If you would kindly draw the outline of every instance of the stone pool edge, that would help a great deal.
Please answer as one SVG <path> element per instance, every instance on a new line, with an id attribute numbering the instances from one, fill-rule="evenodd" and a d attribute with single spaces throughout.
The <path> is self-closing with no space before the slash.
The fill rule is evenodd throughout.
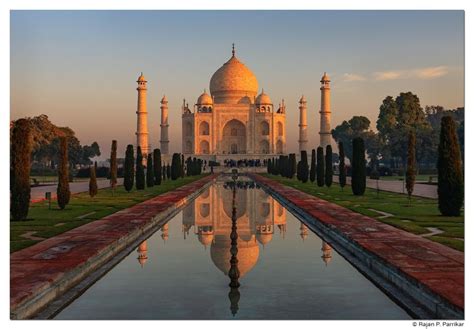
<path id="1" fill-rule="evenodd" d="M 287 189 L 292 189 L 308 196 L 308 198 L 315 197 L 257 174 L 249 173 L 248 176 L 261 185 L 263 189 L 325 240 L 329 243 L 361 273 L 369 279 L 380 289 L 401 306 L 413 317 L 421 319 L 464 319 L 464 309 L 450 302 L 443 296 L 431 290 L 421 282 L 411 277 L 373 252 L 367 249 L 336 228 L 327 226 L 317 218 L 306 211 L 301 206 L 295 204 L 268 184 L 268 180 L 273 184 L 283 186 Z"/>
<path id="2" fill-rule="evenodd" d="M 105 247 L 99 250 L 94 254 L 86 259 L 83 259 L 79 265 L 57 276 L 52 275 L 49 279 L 32 294 L 22 299 L 19 303 L 15 304 L 10 301 L 10 317 L 12 320 L 27 319 L 32 318 L 48 307 L 48 304 L 53 303 L 59 298 L 75 287 L 87 280 L 89 276 L 96 272 L 100 273 L 101 268 L 105 266 L 122 253 L 126 256 L 126 249 L 135 246 L 138 240 L 145 236 L 153 234 L 159 225 L 163 224 L 183 208 L 214 182 L 219 174 L 212 174 L 198 180 L 133 206 L 131 208 L 158 201 L 166 198 L 177 191 L 190 185 L 195 185 L 195 188 L 186 195 L 173 200 L 171 205 L 148 218 L 142 218 L 146 223 L 138 225 L 124 236 L 121 236 Z M 10 275 L 13 276 L 12 269 L 12 260 L 17 252 L 28 253 L 28 249 L 38 248 L 38 244 L 24 249 L 12 254 L 10 264 L 11 271 Z M 99 222 L 104 219 L 101 219 L 76 228 L 83 230 L 89 225 Z M 64 305 L 60 305 L 61 308 L 71 302 L 71 297 L 64 299 Z M 88 283 L 84 289 L 76 291 L 80 294 L 95 281 Z M 121 211 L 103 218 L 109 220 L 111 216 L 120 215 Z M 57 238 L 64 234 L 66 235 L 75 229 L 54 237 Z M 103 274 L 96 276 L 98 280 L 107 270 Z M 10 299 L 14 297 L 11 292 Z M 41 242 L 45 242 L 51 239 L 48 239 Z"/>

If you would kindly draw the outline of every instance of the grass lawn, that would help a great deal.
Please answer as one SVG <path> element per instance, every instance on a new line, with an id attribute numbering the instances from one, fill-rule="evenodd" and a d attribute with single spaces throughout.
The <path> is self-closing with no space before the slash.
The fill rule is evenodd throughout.
<path id="1" fill-rule="evenodd" d="M 416 177 L 416 181 L 421 182 L 428 182 L 430 177 L 434 178 L 433 179 L 433 182 L 437 182 L 437 175 L 417 175 Z M 401 176 L 395 175 L 397 176 L 380 176 L 380 180 L 386 180 L 395 181 L 404 180 L 405 178 L 405 176 Z"/>
<path id="2" fill-rule="evenodd" d="M 458 239 L 464 239 L 464 215 L 460 217 L 448 217 L 439 215 L 437 200 L 419 197 L 412 197 L 411 205 L 409 207 L 407 196 L 400 194 L 380 191 L 378 197 L 376 190 L 367 188 L 364 196 L 353 196 L 350 186 L 346 186 L 342 192 L 338 184 L 333 184 L 330 188 L 324 187 L 319 187 L 314 183 L 302 183 L 295 179 L 290 179 L 272 175 L 264 174 L 263 176 L 279 181 L 279 182 L 320 198 L 342 206 L 351 210 L 379 220 L 383 222 L 404 230 L 417 234 L 430 233 L 427 227 L 437 228 L 445 232 L 427 238 L 458 250 L 464 251 L 464 241 Z M 378 217 L 382 215 L 370 209 L 386 212 L 395 215 L 391 217 L 379 219 Z"/>
<path id="3" fill-rule="evenodd" d="M 58 176 L 30 176 L 30 180 L 36 179 L 40 184 L 55 183 L 57 183 L 58 179 Z M 90 179 L 88 178 L 77 178 L 75 177 L 73 178 L 74 182 L 84 181 L 88 181 Z M 107 178 L 98 178 L 98 180 L 102 180 Z"/>
<path id="4" fill-rule="evenodd" d="M 47 202 L 33 203 L 30 207 L 27 221 L 15 222 L 10 222 L 10 253 L 27 247 L 39 242 L 19 236 L 29 231 L 35 231 L 34 236 L 45 238 L 49 238 L 74 228 L 104 217 L 120 210 L 126 208 L 204 177 L 206 174 L 198 176 L 186 177 L 175 181 L 169 180 L 163 181 L 161 185 L 139 191 L 134 189 L 130 192 L 126 192 L 123 186 L 117 187 L 113 196 L 111 188 L 100 189 L 95 197 L 91 198 L 87 192 L 72 195 L 70 202 L 64 210 L 60 210 L 57 205 L 56 201 L 53 201 L 51 210 L 49 210 Z"/>

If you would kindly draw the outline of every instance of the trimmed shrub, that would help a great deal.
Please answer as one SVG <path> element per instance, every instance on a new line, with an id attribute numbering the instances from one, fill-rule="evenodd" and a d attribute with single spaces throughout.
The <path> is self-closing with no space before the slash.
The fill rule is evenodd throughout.
<path id="1" fill-rule="evenodd" d="M 90 167 L 90 171 L 89 190 L 89 194 L 92 198 L 93 197 L 98 193 L 97 179 L 96 175 L 97 167 L 97 162 L 93 162 L 95 163 L 91 166 Z"/>
<path id="2" fill-rule="evenodd" d="M 67 138 L 65 137 L 60 137 L 59 159 L 58 172 L 57 200 L 59 208 L 63 210 L 70 200 L 69 175 L 68 149 Z"/>
<path id="3" fill-rule="evenodd" d="M 324 163 L 324 152 L 323 147 L 318 147 L 317 150 L 317 157 L 316 172 L 317 176 L 316 181 L 317 181 L 317 185 L 321 187 L 324 186 L 325 177 L 324 176 L 325 172 Z"/>
<path id="4" fill-rule="evenodd" d="M 305 183 L 308 181 L 309 177 L 309 172 L 308 163 L 307 152 L 305 151 L 301 151 L 301 165 L 300 163 L 301 169 L 301 180 L 304 184 Z"/>
<path id="5" fill-rule="evenodd" d="M 110 165 L 110 185 L 112 189 L 112 191 L 114 191 L 117 184 L 117 176 L 118 172 L 117 163 L 117 141 L 113 139 L 111 148 Z"/>
<path id="6" fill-rule="evenodd" d="M 291 153 L 289 156 L 289 178 L 293 179 L 295 175 L 296 171 L 296 165 L 297 167 L 296 160 L 296 155 L 295 153 Z"/>
<path id="7" fill-rule="evenodd" d="M 137 147 L 136 166 L 136 188 L 137 190 L 141 190 L 145 189 L 145 175 L 143 163 L 143 154 L 140 146 Z"/>
<path id="8" fill-rule="evenodd" d="M 31 158 L 32 148 L 32 138 L 30 122 L 26 119 L 19 119 L 14 124 L 11 138 L 10 161 L 10 193 L 11 191 L 10 207 L 11 219 L 15 221 L 26 220 L 28 213 L 31 194 L 30 179 Z"/>
<path id="9" fill-rule="evenodd" d="M 155 181 L 153 163 L 153 157 L 152 153 L 149 153 L 147 157 L 147 162 L 146 179 L 146 183 L 147 187 L 153 187 Z"/>
<path id="10" fill-rule="evenodd" d="M 134 183 L 135 168 L 134 167 L 135 161 L 133 145 L 129 144 L 130 145 L 127 145 L 126 153 L 124 165 L 124 187 L 127 192 L 129 192 L 132 190 Z"/>
<path id="11" fill-rule="evenodd" d="M 438 207 L 442 215 L 449 216 L 460 216 L 462 206 L 464 197 L 463 176 L 461 160 L 461 154 L 454 120 L 449 115 L 442 118 L 439 144 L 438 149 L 438 159 L 437 163 L 438 175 Z"/>
<path id="12" fill-rule="evenodd" d="M 316 178 L 316 153 L 315 149 L 312 149 L 311 159 L 310 174 L 309 178 L 311 183 L 315 183 L 314 182 Z"/>
<path id="13" fill-rule="evenodd" d="M 358 137 L 353 139 L 353 149 L 352 172 L 351 184 L 352 190 L 354 195 L 362 195 L 365 193 L 366 183 L 366 168 L 365 149 L 364 142 L 362 138 Z"/>
<path id="14" fill-rule="evenodd" d="M 171 179 L 173 180 L 177 180 L 180 175 L 181 168 L 180 163 L 180 156 L 178 153 L 174 153 L 172 157 L 171 172 Z"/>
<path id="15" fill-rule="evenodd" d="M 326 146 L 325 165 L 325 185 L 328 187 L 332 186 L 333 176 L 332 157 L 332 148 L 331 144 Z"/>
<path id="16" fill-rule="evenodd" d="M 154 181 L 154 185 L 161 185 L 162 177 L 161 157 L 161 153 L 160 149 L 154 149 L 153 154 L 153 163 Z"/>
<path id="17" fill-rule="evenodd" d="M 405 177 L 405 183 L 409 201 L 411 200 L 411 196 L 413 192 L 416 178 L 416 160 L 415 147 L 416 139 L 415 134 L 412 130 L 409 135 L 408 143 L 407 158 L 407 169 Z"/>

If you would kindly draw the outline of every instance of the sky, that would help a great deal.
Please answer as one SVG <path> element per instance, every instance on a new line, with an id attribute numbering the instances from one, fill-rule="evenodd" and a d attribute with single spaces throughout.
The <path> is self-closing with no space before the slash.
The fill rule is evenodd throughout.
<path id="1" fill-rule="evenodd" d="M 319 144 L 320 77 L 327 71 L 331 78 L 332 128 L 356 115 L 368 116 L 374 131 L 380 105 L 385 97 L 409 91 L 418 95 L 422 105 L 439 105 L 449 108 L 464 107 L 464 11 L 12 11 L 10 37 L 11 81 L 11 119 L 46 114 L 55 125 L 72 127 L 82 144 L 99 143 L 104 159 L 108 158 L 112 139 L 118 140 L 119 156 L 124 156 L 126 144 L 135 144 L 137 91 L 136 79 L 142 71 L 148 80 L 148 119 L 151 147 L 159 147 L 160 99 L 165 93 L 169 102 L 170 152 L 181 152 L 181 104 L 184 97 L 191 106 L 209 83 L 212 74 L 231 57 L 231 43 L 235 43 L 237 57 L 251 69 L 276 106 L 283 97 L 287 106 L 287 152 L 296 152 L 298 136 L 298 101 L 303 93 L 308 101 L 309 146 L 313 148 Z"/>

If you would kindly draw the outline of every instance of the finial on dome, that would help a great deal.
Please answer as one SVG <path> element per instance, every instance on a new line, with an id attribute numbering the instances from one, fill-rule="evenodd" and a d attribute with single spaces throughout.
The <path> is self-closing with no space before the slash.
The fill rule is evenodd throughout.
<path id="1" fill-rule="evenodd" d="M 236 44 L 232 43 L 232 57 L 235 57 L 235 45 Z"/>

